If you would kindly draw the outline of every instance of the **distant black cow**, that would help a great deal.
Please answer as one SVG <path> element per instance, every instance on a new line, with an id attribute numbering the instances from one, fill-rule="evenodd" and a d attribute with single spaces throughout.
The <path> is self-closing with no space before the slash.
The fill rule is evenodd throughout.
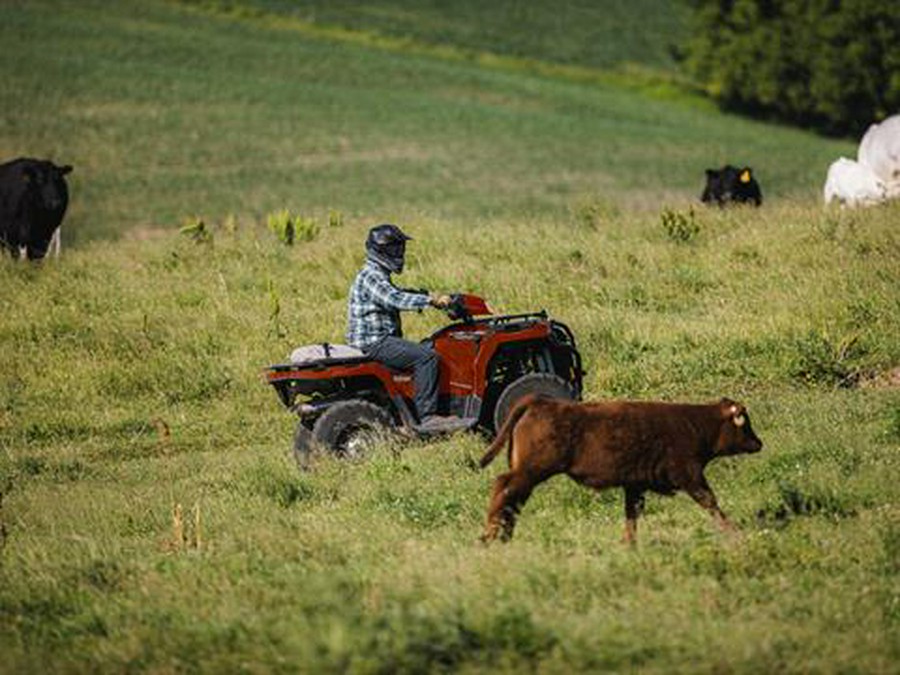
<path id="1" fill-rule="evenodd" d="M 73 168 L 68 165 L 58 167 L 49 161 L 26 158 L 21 158 L 0 165 L 0 245 L 18 259 L 23 248 L 29 260 L 41 259 L 45 256 L 52 239 L 64 216 L 68 202 L 68 190 L 65 177 Z"/>
<path id="2" fill-rule="evenodd" d="M 762 202 L 762 196 L 760 188 L 754 177 L 750 167 L 738 168 L 727 164 L 721 170 L 711 169 L 706 169 L 706 184 L 700 200 L 705 203 L 715 203 L 721 206 L 731 203 L 752 203 L 758 207 Z"/>

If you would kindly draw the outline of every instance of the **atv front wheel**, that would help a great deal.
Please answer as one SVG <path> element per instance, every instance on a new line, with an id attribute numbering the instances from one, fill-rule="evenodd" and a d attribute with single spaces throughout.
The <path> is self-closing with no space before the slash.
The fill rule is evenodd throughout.
<path id="1" fill-rule="evenodd" d="M 547 397 L 574 400 L 576 396 L 571 386 L 563 379 L 556 375 L 548 373 L 529 373 L 515 380 L 502 391 L 495 406 L 493 418 L 495 433 L 499 431 L 510 412 L 521 399 L 530 394 L 539 394 Z"/>
<path id="2" fill-rule="evenodd" d="M 368 453 L 378 442 L 382 441 L 388 436 L 393 425 L 390 415 L 385 409 L 359 398 L 340 402 L 328 407 L 316 421 L 310 435 L 312 441 L 341 458 L 350 459 L 357 459 Z"/>

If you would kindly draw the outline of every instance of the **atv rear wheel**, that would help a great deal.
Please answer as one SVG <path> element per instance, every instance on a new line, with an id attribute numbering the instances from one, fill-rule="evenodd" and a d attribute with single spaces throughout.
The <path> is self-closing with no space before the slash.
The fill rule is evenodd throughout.
<path id="1" fill-rule="evenodd" d="M 510 412 L 521 399 L 530 394 L 539 394 L 547 397 L 574 400 L 576 396 L 571 386 L 562 378 L 556 375 L 548 373 L 529 373 L 515 380 L 502 391 L 495 406 L 493 418 L 495 433 L 499 431 Z"/>
<path id="2" fill-rule="evenodd" d="M 388 436 L 393 425 L 390 414 L 384 408 L 360 399 L 352 399 L 337 403 L 327 408 L 316 421 L 310 434 L 313 442 L 340 458 L 357 459 L 368 453 L 378 442 L 382 441 Z"/>

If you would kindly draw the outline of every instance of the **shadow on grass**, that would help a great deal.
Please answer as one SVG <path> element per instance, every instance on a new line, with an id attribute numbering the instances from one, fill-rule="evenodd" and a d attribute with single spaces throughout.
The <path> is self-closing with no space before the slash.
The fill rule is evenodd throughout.
<path id="1" fill-rule="evenodd" d="M 757 520 L 762 524 L 769 524 L 785 526 L 796 517 L 820 516 L 834 520 L 840 520 L 857 516 L 857 508 L 851 504 L 853 497 L 843 494 L 838 494 L 833 491 L 814 487 L 801 487 L 781 482 L 778 486 L 778 498 L 775 503 L 769 504 L 756 512 Z"/>

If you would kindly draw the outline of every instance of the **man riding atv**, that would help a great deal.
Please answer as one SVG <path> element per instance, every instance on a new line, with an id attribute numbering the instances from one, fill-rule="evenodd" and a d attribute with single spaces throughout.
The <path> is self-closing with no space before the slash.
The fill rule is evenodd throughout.
<path id="1" fill-rule="evenodd" d="M 448 295 L 430 294 L 426 291 L 411 291 L 398 288 L 392 283 L 391 274 L 401 274 L 404 267 L 406 242 L 412 239 L 394 224 L 382 224 L 370 229 L 365 245 L 367 259 L 365 264 L 354 279 L 349 296 L 347 342 L 371 358 L 395 369 L 413 369 L 415 386 L 414 400 L 419 420 L 418 430 L 427 432 L 454 431 L 468 426 L 468 421 L 458 417 L 437 415 L 439 365 L 438 356 L 430 346 L 402 339 L 400 311 L 420 310 L 426 307 L 446 309 L 452 300 Z"/>
<path id="2" fill-rule="evenodd" d="M 366 243 L 367 261 L 353 282 L 349 304 L 347 345 L 324 342 L 299 347 L 291 354 L 290 362 L 271 365 L 266 370 L 266 380 L 274 388 L 282 404 L 299 418 L 295 427 L 293 453 L 301 467 L 307 468 L 310 457 L 318 448 L 343 459 L 363 456 L 378 440 L 395 431 L 406 437 L 428 437 L 464 429 L 477 429 L 489 434 L 501 429 L 507 416 L 525 396 L 536 395 L 580 400 L 584 373 L 573 333 L 565 324 L 550 317 L 545 310 L 514 314 L 494 314 L 481 297 L 464 293 L 434 297 L 426 291 L 401 290 L 391 282 L 391 275 L 402 271 L 407 237 L 397 226 L 386 224 L 371 229 Z M 452 323 L 440 327 L 419 344 L 402 339 L 400 313 L 405 310 L 420 310 L 428 306 L 443 308 Z"/>

